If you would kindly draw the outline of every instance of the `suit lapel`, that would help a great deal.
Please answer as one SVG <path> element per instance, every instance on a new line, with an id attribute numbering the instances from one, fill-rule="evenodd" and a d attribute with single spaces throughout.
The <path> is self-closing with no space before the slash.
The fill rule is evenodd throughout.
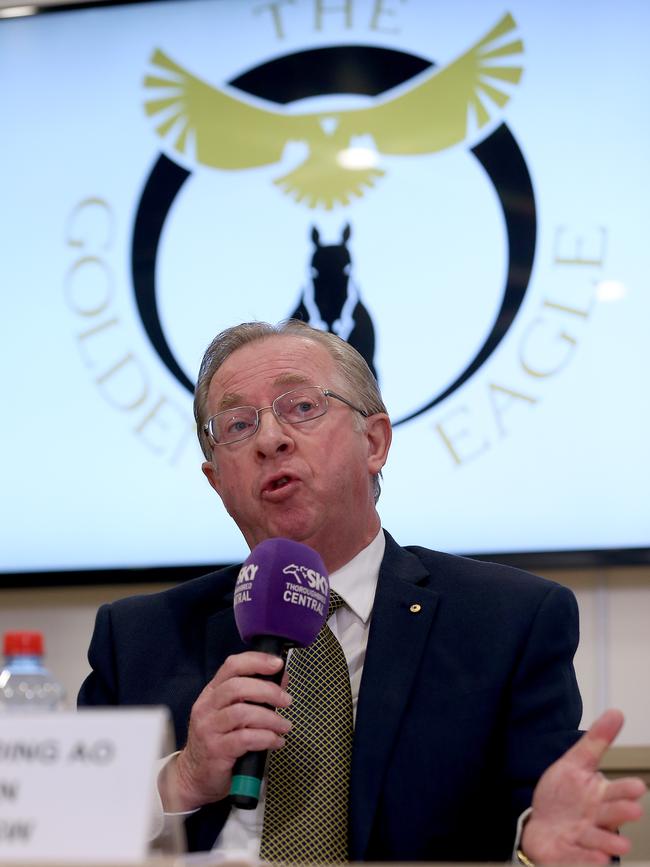
<path id="1" fill-rule="evenodd" d="M 234 618 L 233 603 L 233 594 L 232 590 L 222 596 L 220 609 L 208 617 L 206 623 L 205 648 L 205 666 L 204 675 L 206 684 L 214 675 L 228 655 L 242 652 L 250 648 L 243 643 L 239 635 Z M 233 570 L 235 578 L 238 571 Z"/>
<path id="2" fill-rule="evenodd" d="M 437 606 L 438 594 L 427 587 L 429 574 L 417 557 L 399 546 L 386 533 L 386 549 L 379 576 L 357 709 L 352 762 L 350 802 L 350 860 L 363 860 L 367 848 L 384 773 L 415 678 Z"/>

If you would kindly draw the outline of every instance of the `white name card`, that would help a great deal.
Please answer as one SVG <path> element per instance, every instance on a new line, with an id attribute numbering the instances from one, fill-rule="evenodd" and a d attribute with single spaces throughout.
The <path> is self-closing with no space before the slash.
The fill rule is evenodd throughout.
<path id="1" fill-rule="evenodd" d="M 77 712 L 20 714 L 11 712 L 0 715 L 0 861 L 135 862 L 146 858 L 154 803 L 157 760 L 168 750 L 169 714 L 164 708 L 121 709 L 84 709 Z"/>

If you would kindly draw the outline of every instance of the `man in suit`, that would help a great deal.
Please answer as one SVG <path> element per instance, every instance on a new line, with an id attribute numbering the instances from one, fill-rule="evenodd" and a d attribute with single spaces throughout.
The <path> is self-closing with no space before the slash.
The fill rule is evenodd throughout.
<path id="1" fill-rule="evenodd" d="M 566 588 L 506 567 L 484 564 L 416 547 L 403 548 L 382 531 L 376 507 L 381 473 L 392 441 L 390 423 L 375 381 L 362 358 L 342 340 L 291 321 L 278 327 L 252 322 L 218 335 L 205 353 L 196 389 L 195 412 L 205 460 L 203 471 L 252 548 L 267 538 L 282 537 L 305 543 L 320 553 L 343 605 L 329 620 L 347 660 L 355 720 L 348 802 L 347 855 L 351 860 L 508 860 L 516 843 L 522 861 L 602 863 L 628 850 L 627 840 L 614 832 L 621 823 L 638 817 L 643 784 L 636 780 L 608 782 L 597 772 L 598 761 L 623 722 L 618 712 L 608 712 L 578 741 L 581 705 L 572 664 L 578 637 L 576 603 Z M 93 670 L 80 692 L 80 704 L 168 704 L 173 714 L 179 749 L 159 775 L 159 790 L 165 811 L 186 813 L 190 849 L 245 847 L 257 854 L 263 833 L 264 799 L 252 814 L 230 808 L 227 797 L 235 759 L 251 750 L 278 750 L 291 743 L 290 722 L 275 710 L 289 707 L 291 687 L 259 678 L 279 671 L 281 660 L 245 649 L 236 632 L 232 609 L 235 566 L 154 595 L 123 600 L 100 610 L 89 654 Z"/>

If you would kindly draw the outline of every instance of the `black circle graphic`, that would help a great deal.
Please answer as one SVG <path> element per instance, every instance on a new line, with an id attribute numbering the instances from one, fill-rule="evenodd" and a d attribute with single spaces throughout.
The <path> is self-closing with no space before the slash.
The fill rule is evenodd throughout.
<path id="1" fill-rule="evenodd" d="M 482 345 L 457 378 L 418 408 L 392 423 L 397 426 L 429 410 L 447 398 L 477 372 L 504 338 L 523 302 L 533 266 L 536 237 L 536 209 L 531 179 L 519 146 L 506 125 L 502 125 L 471 150 L 495 188 L 504 217 L 508 243 L 508 269 L 500 307 L 490 331 Z M 377 96 L 433 66 L 429 60 L 398 50 L 367 46 L 351 45 L 320 48 L 286 55 L 256 67 L 229 82 L 230 86 L 281 105 L 317 95 L 351 93 Z M 133 288 L 139 315 L 153 348 L 172 375 L 192 394 L 194 385 L 174 356 L 164 333 L 158 312 L 155 277 L 157 256 L 162 230 L 173 201 L 191 172 L 161 154 L 152 169 L 144 187 L 135 218 L 131 255 Z"/>

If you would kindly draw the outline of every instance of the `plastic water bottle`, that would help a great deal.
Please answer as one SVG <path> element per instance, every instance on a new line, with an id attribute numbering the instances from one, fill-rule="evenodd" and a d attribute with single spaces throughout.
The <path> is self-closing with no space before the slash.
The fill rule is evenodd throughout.
<path id="1" fill-rule="evenodd" d="M 55 711 L 63 708 L 64 690 L 62 686 L 43 664 L 44 647 L 43 636 L 40 632 L 17 631 L 5 633 L 3 645 L 5 664 L 0 674 L 0 713 L 14 711 L 24 712 L 39 711 Z"/>

